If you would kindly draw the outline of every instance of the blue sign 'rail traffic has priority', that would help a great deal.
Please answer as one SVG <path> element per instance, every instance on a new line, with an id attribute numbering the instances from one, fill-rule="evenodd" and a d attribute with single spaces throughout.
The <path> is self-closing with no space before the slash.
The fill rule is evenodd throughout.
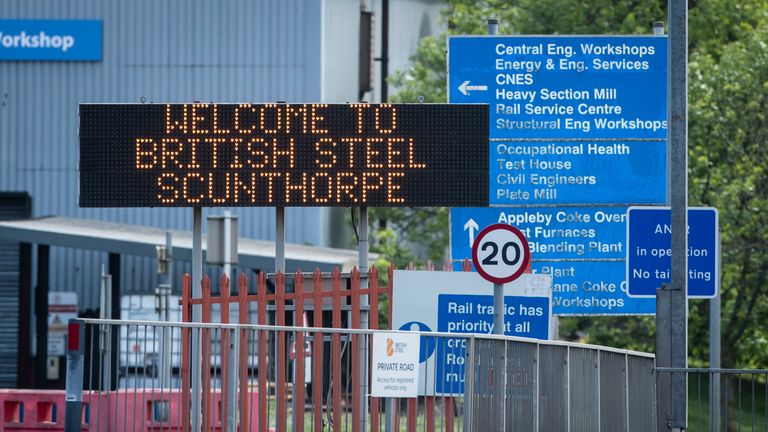
<path id="1" fill-rule="evenodd" d="M 440 341 L 422 336 L 420 359 L 427 371 L 435 371 L 435 373 L 421 373 L 418 394 L 433 396 L 463 395 L 465 354 L 466 347 L 460 338 L 460 334 L 489 334 L 495 331 L 493 285 L 474 273 L 450 272 L 408 271 L 396 270 L 393 275 L 392 318 L 392 328 L 399 330 L 438 331 L 457 334 L 457 339 L 449 338 Z M 503 290 L 504 335 L 549 340 L 551 329 L 551 289 L 552 277 L 548 275 L 523 274 L 520 278 L 504 285 Z"/>
<path id="2" fill-rule="evenodd" d="M 629 296 L 653 297 L 662 284 L 670 282 L 671 252 L 671 212 L 670 208 L 652 207 L 629 207 L 627 215 L 627 282 Z M 711 298 L 717 295 L 719 288 L 719 246 L 718 213 L 716 208 L 688 208 L 688 296 L 694 298 Z"/>

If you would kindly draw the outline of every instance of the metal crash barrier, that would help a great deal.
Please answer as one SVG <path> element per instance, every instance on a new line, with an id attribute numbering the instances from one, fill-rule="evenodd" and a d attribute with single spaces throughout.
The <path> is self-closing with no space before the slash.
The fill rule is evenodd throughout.
<path id="1" fill-rule="evenodd" d="M 468 364 L 473 373 L 467 375 L 465 397 L 466 403 L 464 423 L 467 431 L 616 431 L 645 432 L 655 430 L 656 421 L 654 367 L 654 356 L 650 354 L 590 345 L 560 342 L 534 341 L 488 336 L 470 338 Z"/>
<path id="2" fill-rule="evenodd" d="M 136 431 L 191 431 L 196 415 L 202 430 L 413 431 L 417 430 L 650 431 L 655 423 L 654 391 L 654 359 L 653 355 L 594 346 L 497 336 L 444 333 L 419 333 L 421 362 L 418 398 L 402 399 L 364 397 L 361 405 L 358 369 L 362 360 L 358 348 L 362 344 L 370 347 L 376 330 L 231 324 L 178 323 L 84 319 L 76 321 L 82 334 L 83 370 L 80 410 L 83 430 Z M 189 361 L 185 341 L 198 336 L 209 356 L 202 360 L 199 413 L 193 408 Z M 109 359 L 99 351 L 99 337 L 120 334 L 120 368 L 117 389 L 111 389 L 102 359 Z M 155 361 L 162 351 L 171 359 L 165 363 Z M 77 399 L 77 393 L 68 388 L 67 395 Z M 296 368 L 300 357 L 305 370 Z"/>

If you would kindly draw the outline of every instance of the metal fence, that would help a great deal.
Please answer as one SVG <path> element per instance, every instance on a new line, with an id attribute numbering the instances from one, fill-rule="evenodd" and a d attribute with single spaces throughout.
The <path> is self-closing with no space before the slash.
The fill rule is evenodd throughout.
<path id="1" fill-rule="evenodd" d="M 674 374 L 685 374 L 688 379 L 688 432 L 726 432 L 768 431 L 768 369 L 732 369 L 710 368 L 656 368 L 657 380 L 668 379 Z"/>
<path id="2" fill-rule="evenodd" d="M 507 338 L 477 337 L 470 338 L 469 367 L 474 373 L 467 375 L 466 396 L 465 423 L 467 430 L 488 431 L 627 431 L 648 432 L 655 428 L 656 409 L 655 404 L 654 357 L 648 354 L 602 347 L 558 342 L 544 342 L 536 343 Z"/>
<path id="3" fill-rule="evenodd" d="M 81 319 L 75 322 L 81 333 L 82 369 L 68 368 L 69 374 L 82 374 L 82 405 L 72 411 L 81 413 L 82 430 L 117 431 L 203 430 L 386 431 L 522 430 L 531 431 L 649 431 L 655 420 L 653 365 L 653 355 L 586 345 L 495 336 L 446 333 L 421 333 L 422 358 L 418 398 L 384 400 L 368 395 L 358 373 L 360 364 L 369 361 L 359 354 L 361 346 L 371 347 L 372 336 L 378 330 L 229 324 L 175 323 Z M 121 363 L 118 389 L 110 389 L 108 356 L 101 350 L 115 334 L 119 336 L 120 351 L 134 358 Z M 211 355 L 202 361 L 201 377 L 191 377 L 189 363 L 182 352 L 186 341 L 196 338 Z M 189 389 L 192 379 L 200 379 L 201 392 L 197 395 Z M 68 388 L 68 401 L 78 399 Z M 157 361 L 158 356 L 167 356 L 173 361 Z"/>

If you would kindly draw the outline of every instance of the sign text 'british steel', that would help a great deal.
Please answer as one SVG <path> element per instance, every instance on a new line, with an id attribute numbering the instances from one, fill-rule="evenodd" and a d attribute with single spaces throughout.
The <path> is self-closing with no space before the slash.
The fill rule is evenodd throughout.
<path id="1" fill-rule="evenodd" d="M 196 104 L 177 104 L 81 105 L 80 110 L 80 206 L 88 207 L 330 206 L 486 206 L 488 194 L 488 109 L 486 105 L 298 104 Z"/>

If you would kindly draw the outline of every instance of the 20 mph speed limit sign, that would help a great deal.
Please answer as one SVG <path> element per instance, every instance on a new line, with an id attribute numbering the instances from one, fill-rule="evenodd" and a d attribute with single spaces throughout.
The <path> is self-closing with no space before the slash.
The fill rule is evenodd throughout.
<path id="1" fill-rule="evenodd" d="M 473 243 L 472 252 L 473 263 L 478 273 L 487 280 L 496 284 L 502 284 L 510 282 L 521 276 L 527 268 L 530 261 L 530 251 L 528 243 L 522 232 L 516 228 L 505 224 L 494 224 L 487 227 L 480 232 Z"/>

